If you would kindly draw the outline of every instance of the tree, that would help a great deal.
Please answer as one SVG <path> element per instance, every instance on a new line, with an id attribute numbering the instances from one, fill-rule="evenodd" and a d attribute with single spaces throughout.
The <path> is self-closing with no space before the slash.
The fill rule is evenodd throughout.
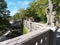
<path id="1" fill-rule="evenodd" d="M 13 16 L 14 21 L 15 20 L 21 19 L 20 18 L 19 14 L 20 15 L 21 14 L 17 13 Z"/>
<path id="2" fill-rule="evenodd" d="M 14 20 L 22 19 L 25 18 L 26 12 L 27 11 L 23 9 L 19 9 L 19 10 L 13 17 Z"/>
<path id="3" fill-rule="evenodd" d="M 27 12 L 27 16 L 31 16 L 36 20 L 38 20 L 40 17 L 40 21 L 45 22 L 46 22 L 46 15 L 45 10 L 47 6 L 47 2 L 48 4 L 47 0 L 43 1 L 45 0 L 37 0 L 31 3 L 30 4 L 29 8 L 27 10 L 28 14 Z"/>
<path id="4" fill-rule="evenodd" d="M 25 18 L 26 12 L 26 10 L 24 9 L 19 9 L 20 18 L 22 19 Z"/>
<path id="5" fill-rule="evenodd" d="M 57 12 L 56 16 L 60 21 L 60 0 L 53 0 L 53 2 L 55 6 L 54 7 Z"/>
<path id="6" fill-rule="evenodd" d="M 5 27 L 9 25 L 8 17 L 9 18 L 10 11 L 8 10 L 7 9 L 7 5 L 5 1 L 6 0 L 0 0 L 0 18 L 1 16 L 0 23 L 0 30 L 3 29 L 4 29 L 3 26 L 4 24 L 4 28 Z"/>
<path id="7" fill-rule="evenodd" d="M 19 15 L 22 19 L 22 16 L 24 18 L 26 16 L 31 17 L 31 16 L 36 20 L 40 19 L 40 21 L 45 22 L 47 21 L 46 16 L 46 11 L 45 11 L 48 6 L 48 0 L 35 0 L 31 3 L 30 3 L 29 7 L 25 10 L 24 9 L 20 9 L 19 13 L 21 14 Z M 54 8 L 53 6 L 54 10 L 58 11 L 57 12 L 56 17 L 60 18 L 60 4 L 59 0 L 53 0 L 53 2 Z"/>

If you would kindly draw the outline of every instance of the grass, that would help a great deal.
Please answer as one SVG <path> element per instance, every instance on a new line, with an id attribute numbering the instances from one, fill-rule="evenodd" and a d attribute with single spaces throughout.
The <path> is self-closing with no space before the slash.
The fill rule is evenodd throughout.
<path id="1" fill-rule="evenodd" d="M 28 30 L 25 25 L 23 28 L 23 34 L 27 34 L 28 32 Z"/>

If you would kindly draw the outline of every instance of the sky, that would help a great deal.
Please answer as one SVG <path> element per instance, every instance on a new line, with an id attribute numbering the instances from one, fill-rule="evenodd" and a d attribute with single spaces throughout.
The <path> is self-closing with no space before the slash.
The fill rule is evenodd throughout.
<path id="1" fill-rule="evenodd" d="M 17 12 L 19 12 L 17 11 L 21 8 L 25 9 L 28 8 L 30 2 L 31 4 L 32 0 L 5 0 L 7 4 L 8 10 L 10 10 L 10 15 L 12 16 Z"/>

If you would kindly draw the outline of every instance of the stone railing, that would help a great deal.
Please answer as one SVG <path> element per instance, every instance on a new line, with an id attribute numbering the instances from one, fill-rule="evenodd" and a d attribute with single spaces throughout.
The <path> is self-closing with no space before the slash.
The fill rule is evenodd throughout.
<path id="1" fill-rule="evenodd" d="M 27 34 L 21 35 L 23 36 L 16 37 L 12 39 L 7 40 L 2 42 L 0 42 L 0 45 L 55 45 L 56 41 L 56 35 L 54 31 L 52 31 L 56 29 L 52 27 L 54 29 L 52 29 L 48 27 L 44 26 L 44 24 L 41 24 L 33 22 L 32 23 L 28 21 L 24 21 L 24 25 L 30 30 L 28 31 L 32 31 Z"/>
<path id="2" fill-rule="evenodd" d="M 44 29 L 44 25 L 45 24 L 42 24 L 38 23 L 25 20 L 24 21 L 24 25 L 28 28 L 29 32 L 31 32 L 35 30 L 39 30 L 37 29 L 41 30 L 40 29 Z M 42 27 L 43 27 L 43 28 L 42 28 Z"/>
<path id="3" fill-rule="evenodd" d="M 55 33 L 56 29 L 56 26 L 49 26 L 51 25 L 48 26 L 47 24 L 43 24 L 35 22 L 31 22 L 31 21 L 24 20 L 24 24 L 28 29 L 29 32 L 31 32 L 35 30 L 39 30 L 46 29 L 50 29 L 54 31 Z"/>
<path id="4" fill-rule="evenodd" d="M 55 42 L 53 41 L 54 39 L 54 32 L 52 30 L 48 29 L 43 29 L 45 30 L 40 31 L 42 30 L 37 30 L 30 32 L 29 33 L 15 38 L 11 39 L 1 42 L 0 41 L 0 45 L 54 45 Z"/>

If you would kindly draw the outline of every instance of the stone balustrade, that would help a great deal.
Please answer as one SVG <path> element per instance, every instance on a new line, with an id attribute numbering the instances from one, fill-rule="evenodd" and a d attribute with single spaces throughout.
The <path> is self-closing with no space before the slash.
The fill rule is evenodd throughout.
<path id="1" fill-rule="evenodd" d="M 24 21 L 24 25 L 27 27 L 29 32 L 31 32 L 35 30 L 39 30 L 37 29 L 41 30 L 40 29 L 44 29 L 44 26 L 46 24 L 42 24 L 38 23 L 25 20 Z M 43 28 L 42 28 L 42 27 L 43 27 Z"/>
<path id="2" fill-rule="evenodd" d="M 53 39 L 54 40 L 53 34 L 54 32 L 52 30 L 48 29 L 43 29 L 45 30 L 40 31 L 42 30 L 36 30 L 32 32 L 29 32 L 29 33 L 15 38 L 11 39 L 1 42 L 0 41 L 0 45 L 53 45 L 54 43 Z"/>
<path id="3" fill-rule="evenodd" d="M 31 32 L 27 33 L 29 34 L 25 34 L 21 36 L 16 37 L 12 39 L 7 40 L 2 42 L 0 42 L 0 45 L 55 45 L 56 41 L 56 33 L 52 30 L 56 30 L 55 29 L 54 27 L 53 26 L 51 30 L 51 27 L 47 27 L 43 25 L 45 24 L 41 24 L 33 22 L 32 21 L 32 25 L 31 22 L 27 21 L 29 22 L 25 21 L 24 20 L 24 24 L 28 29 L 30 29 Z M 31 31 L 32 29 L 33 31 Z"/>
<path id="4" fill-rule="evenodd" d="M 40 29 L 38 30 L 45 29 L 50 29 L 54 31 L 55 33 L 56 29 L 56 25 L 54 28 L 54 26 L 50 26 L 46 24 L 41 24 L 36 22 L 32 22 L 30 21 L 24 20 L 24 24 L 28 29 L 29 32 L 31 32 L 35 30 L 36 30 Z"/>

